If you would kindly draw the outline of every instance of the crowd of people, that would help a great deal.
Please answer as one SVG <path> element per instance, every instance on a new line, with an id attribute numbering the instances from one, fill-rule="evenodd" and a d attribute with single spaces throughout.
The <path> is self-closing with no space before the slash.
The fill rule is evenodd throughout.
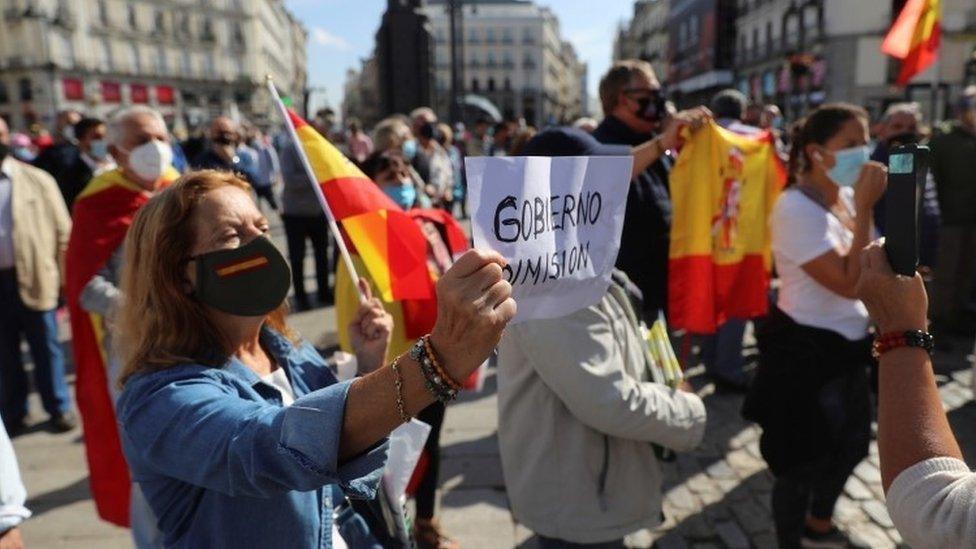
<path id="1" fill-rule="evenodd" d="M 405 542 L 390 534 L 384 519 L 354 501 L 376 499 L 391 431 L 416 416 L 431 426 L 427 469 L 417 488 L 412 538 L 420 548 L 458 548 L 436 519 L 439 430 L 447 407 L 466 378 L 492 355 L 498 364 L 499 451 L 512 513 L 546 548 L 623 547 L 628 534 L 662 523 L 662 463 L 667 453 L 691 451 L 702 441 L 707 421 L 704 402 L 687 381 L 675 389 L 652 382 L 643 326 L 667 311 L 669 246 L 673 212 L 668 178 L 687 136 L 712 123 L 740 135 L 769 135 L 789 175 L 769 218 L 776 286 L 763 318 L 728 318 L 715 334 L 695 336 L 697 355 L 718 390 L 744 394 L 743 416 L 762 427 L 760 450 L 775 479 L 769 506 L 780 547 L 857 547 L 833 522 L 835 505 L 856 465 L 866 457 L 876 417 L 883 479 L 894 524 L 914 547 L 972 547 L 976 488 L 940 406 L 929 354 L 976 332 L 971 309 L 976 245 L 976 189 L 966 163 L 976 155 L 976 87 L 966 88 L 955 101 L 952 120 L 926 127 L 917 104 L 893 103 L 876 121 L 860 106 L 844 103 L 821 104 L 788 128 L 777 106 L 751 103 L 737 90 L 719 91 L 708 104 L 677 111 L 648 62 L 617 61 L 599 82 L 603 120 L 581 119 L 567 127 L 534 128 L 521 121 L 476 120 L 470 127 L 446 124 L 427 106 L 385 118 L 368 133 L 356 119 L 340 128 L 331 109 L 317 112 L 312 123 L 402 209 L 436 209 L 466 218 L 464 157 L 631 155 L 634 161 L 616 270 L 600 302 L 561 318 L 507 325 L 516 311 L 500 254 L 474 249 L 454 259 L 428 219 L 431 265 L 437 272 L 437 318 L 430 333 L 404 349 L 390 349 L 395 319 L 364 282 L 364 296 L 345 330 L 355 358 L 356 378 L 339 382 L 334 365 L 287 325 L 287 312 L 332 304 L 336 298 L 334 244 L 296 145 L 282 132 L 218 116 L 192 138 L 178 140 L 158 112 L 144 106 L 125 107 L 104 120 L 69 111 L 58 114 L 52 136 L 36 128 L 13 134 L 0 119 L 0 415 L 0 547 L 22 547 L 18 524 L 30 517 L 10 441 L 28 427 L 28 379 L 21 352 L 22 338 L 31 350 L 33 382 L 54 431 L 77 428 L 58 331 L 58 316 L 69 311 L 75 364 L 99 364 L 97 372 L 78 373 L 77 389 L 106 394 L 107 405 L 83 418 L 89 457 L 100 440 L 118 445 L 125 459 L 91 476 L 122 474 L 136 547 L 380 547 Z M 921 196 L 919 276 L 894 276 L 877 239 L 897 220 L 885 218 L 886 162 L 894 146 L 923 143 L 931 148 L 931 174 Z M 743 334 L 752 321 L 760 354 L 757 368 L 748 369 L 743 358 Z M 285 225 L 287 260 L 268 237 L 275 216 Z M 315 293 L 306 289 L 304 264 L 309 240 L 315 268 Z M 105 420 L 118 427 L 117 439 L 96 430 Z"/>

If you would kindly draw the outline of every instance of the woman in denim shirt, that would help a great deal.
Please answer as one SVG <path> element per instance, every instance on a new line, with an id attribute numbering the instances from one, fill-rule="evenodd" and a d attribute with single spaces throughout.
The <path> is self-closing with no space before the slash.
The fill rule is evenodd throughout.
<path id="1" fill-rule="evenodd" d="M 119 328 L 123 356 L 122 393 L 118 405 L 121 441 L 134 481 L 139 483 L 157 518 L 167 547 L 333 547 L 331 485 L 337 485 L 349 497 L 374 498 L 386 457 L 385 437 L 397 426 L 436 400 L 427 370 L 406 354 L 382 368 L 389 330 L 376 302 L 364 305 L 351 328 L 361 371 L 376 370 L 348 382 L 338 382 L 317 352 L 288 329 L 284 320 L 289 274 L 285 262 L 264 235 L 269 225 L 254 203 L 245 183 L 229 173 L 206 171 L 189 174 L 142 207 L 127 235 Z M 438 319 L 428 339 L 430 351 L 450 380 L 464 379 L 489 355 L 515 310 L 510 287 L 502 278 L 502 258 L 493 252 L 473 250 L 461 257 L 437 283 Z"/>

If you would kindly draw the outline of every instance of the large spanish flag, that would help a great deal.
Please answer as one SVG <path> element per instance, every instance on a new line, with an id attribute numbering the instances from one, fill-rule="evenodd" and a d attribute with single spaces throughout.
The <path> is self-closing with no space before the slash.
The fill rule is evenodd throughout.
<path id="1" fill-rule="evenodd" d="M 118 168 L 100 174 L 93 178 L 76 199 L 72 211 L 73 225 L 66 254 L 66 297 L 70 315 L 72 335 L 72 348 L 76 373 L 76 397 L 83 424 L 85 448 L 90 472 L 90 486 L 100 518 L 127 527 L 129 520 L 129 500 L 131 488 L 127 466 L 121 450 L 113 404 L 108 385 L 117 381 L 108 379 L 106 368 L 107 351 L 102 344 L 102 318 L 80 308 L 79 297 L 85 286 L 104 265 L 122 242 L 137 210 L 148 201 L 149 195 L 126 178 Z M 163 185 L 167 185 L 180 175 L 172 167 L 163 176 Z"/>
<path id="2" fill-rule="evenodd" d="M 785 184 L 786 172 L 776 152 L 772 136 L 767 132 L 751 136 L 737 134 L 712 124 L 688 136 L 670 176 L 670 187 L 673 209 L 669 260 L 669 324 L 676 329 L 685 329 L 693 333 L 712 333 L 727 317 L 751 318 L 765 314 L 767 307 L 767 292 L 771 267 L 769 215 L 779 193 Z"/>
<path id="3" fill-rule="evenodd" d="M 917 74 L 923 71 L 937 59 L 941 36 L 941 0 L 908 0 L 901 11 L 882 43 L 881 50 L 886 54 L 901 60 L 901 67 L 897 80 L 898 86 L 904 86 Z"/>
<path id="4" fill-rule="evenodd" d="M 352 249 L 356 250 L 376 287 L 377 294 L 386 302 L 405 299 L 429 299 L 433 291 L 427 271 L 423 234 L 410 217 L 355 165 L 290 108 L 286 110 L 296 131 L 300 145 L 308 159 L 315 177 L 337 222 L 341 222 Z"/>

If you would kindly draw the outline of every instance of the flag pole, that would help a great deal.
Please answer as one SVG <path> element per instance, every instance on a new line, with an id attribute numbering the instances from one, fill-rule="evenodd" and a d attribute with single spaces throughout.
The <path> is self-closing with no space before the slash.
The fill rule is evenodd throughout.
<path id="1" fill-rule="evenodd" d="M 333 213 L 315 176 L 309 160 L 301 144 L 295 128 L 270 75 L 266 75 L 266 83 L 269 91 L 277 106 L 279 112 L 285 123 L 290 138 L 300 159 L 315 195 L 326 217 L 330 229 L 334 236 L 342 258 L 349 273 L 352 282 L 360 299 L 360 303 L 365 302 L 365 295 L 359 285 L 360 279 L 355 268 L 343 237 L 339 229 Z"/>

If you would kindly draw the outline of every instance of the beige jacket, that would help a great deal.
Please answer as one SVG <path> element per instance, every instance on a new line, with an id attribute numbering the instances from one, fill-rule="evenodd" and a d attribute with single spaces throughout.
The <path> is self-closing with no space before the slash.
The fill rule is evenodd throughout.
<path id="1" fill-rule="evenodd" d="M 692 450 L 703 438 L 706 417 L 704 404 L 699 397 L 650 382 L 641 339 L 630 302 L 620 293 L 608 292 L 598 304 L 559 319 L 529 321 L 508 327 L 499 348 L 499 441 L 505 482 L 515 519 L 538 534 L 576 543 L 599 543 L 618 539 L 644 528 L 651 528 L 661 523 L 661 470 L 651 442 L 679 451 Z"/>
<path id="2" fill-rule="evenodd" d="M 63 281 L 64 254 L 66 250 L 71 228 L 71 220 L 66 206 L 54 179 L 43 171 L 9 157 L 3 161 L 2 170 L 9 175 L 12 185 L 11 207 L 13 222 L 13 236 L 15 263 L 21 301 L 29 308 L 40 312 L 56 308 Z"/>

